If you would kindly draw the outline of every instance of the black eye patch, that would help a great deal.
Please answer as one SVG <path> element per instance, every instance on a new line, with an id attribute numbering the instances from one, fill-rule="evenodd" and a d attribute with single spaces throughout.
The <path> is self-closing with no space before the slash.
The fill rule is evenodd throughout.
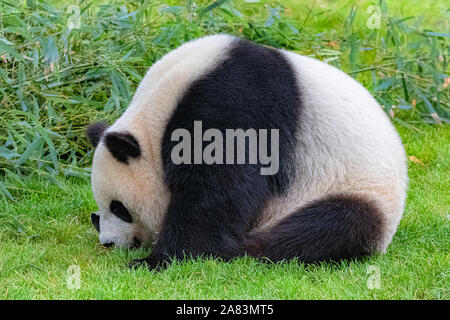
<path id="1" fill-rule="evenodd" d="M 119 218 L 124 221 L 128 223 L 131 223 L 132 221 L 132 217 L 128 211 L 125 207 L 120 201 L 114 200 L 110 202 L 110 211 Z"/>

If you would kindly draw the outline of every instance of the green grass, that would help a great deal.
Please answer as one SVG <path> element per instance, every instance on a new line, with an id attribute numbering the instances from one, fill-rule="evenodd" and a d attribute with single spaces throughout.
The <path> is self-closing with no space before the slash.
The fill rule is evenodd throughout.
<path id="1" fill-rule="evenodd" d="M 405 213 L 393 241 L 386 254 L 355 261 L 313 266 L 306 266 L 292 262 L 269 266 L 261 264 L 250 258 L 242 258 L 230 263 L 208 260 L 178 262 L 162 272 L 156 273 L 143 270 L 131 271 L 125 267 L 131 259 L 145 256 L 148 252 L 142 249 L 136 250 L 105 249 L 98 244 L 98 235 L 89 222 L 89 212 L 96 209 L 88 182 L 75 178 L 67 179 L 62 187 L 58 187 L 45 180 L 32 179 L 21 182 L 18 189 L 11 191 L 16 201 L 3 199 L 0 203 L 0 299 L 247 299 L 450 299 L 449 226 L 449 209 L 450 131 L 446 128 L 434 128 L 429 125 L 419 125 L 418 131 L 399 127 L 409 156 L 415 157 L 409 163 L 410 185 Z M 80 267 L 80 289 L 69 289 L 66 282 L 71 279 L 67 269 L 72 265 Z M 369 289 L 367 283 L 373 275 L 373 265 L 380 271 L 380 288 Z"/>
<path id="2" fill-rule="evenodd" d="M 368 1 L 224 0 L 213 1 L 109 0 L 79 1 L 81 24 L 79 29 L 70 29 L 68 21 L 74 16 L 68 8 L 71 2 L 58 0 L 0 1 L 0 299 L 206 298 L 355 299 L 450 299 L 449 280 L 450 136 L 448 125 L 450 117 L 448 62 L 449 58 L 449 9 L 445 1 L 435 0 Z M 146 251 L 108 250 L 98 245 L 97 235 L 89 221 L 89 212 L 97 209 L 90 190 L 89 179 L 92 150 L 82 133 L 87 124 L 100 119 L 112 122 L 123 112 L 148 67 L 163 55 L 184 42 L 201 36 L 221 32 L 235 34 L 263 44 L 290 50 L 322 60 L 347 72 L 363 84 L 384 107 L 403 137 L 410 160 L 409 167 L 410 185 L 404 217 L 386 255 L 373 257 L 357 262 L 304 266 L 293 262 L 270 266 L 260 264 L 249 258 L 227 263 L 211 260 L 176 263 L 164 272 L 129 271 L 125 266 L 131 259 L 146 256 Z M 67 285 L 69 266 L 79 267 L 81 277 L 80 289 L 71 290 Z M 377 5 L 381 14 L 379 28 L 367 28 L 370 5 Z M 380 288 L 371 290 L 366 286 L 374 268 L 380 272 Z"/>

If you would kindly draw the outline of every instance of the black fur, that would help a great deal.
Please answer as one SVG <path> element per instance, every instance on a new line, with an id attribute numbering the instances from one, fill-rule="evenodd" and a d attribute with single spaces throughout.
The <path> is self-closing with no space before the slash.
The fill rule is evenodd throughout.
<path id="1" fill-rule="evenodd" d="M 171 193 L 171 199 L 156 246 L 147 259 L 137 261 L 138 264 L 145 261 L 150 268 L 160 267 L 171 258 L 181 258 L 185 255 L 190 256 L 210 255 L 227 259 L 234 257 L 240 252 L 241 244 L 250 228 L 258 211 L 271 194 L 283 192 L 289 187 L 291 174 L 289 169 L 295 144 L 294 140 L 297 121 L 301 106 L 295 75 L 290 65 L 278 51 L 238 39 L 234 44 L 227 59 L 214 70 L 191 85 L 177 106 L 166 128 L 162 143 L 162 154 L 165 178 Z M 279 129 L 279 144 L 280 166 L 277 174 L 272 176 L 261 176 L 260 165 L 241 164 L 229 165 L 186 164 L 176 165 L 171 161 L 171 151 L 177 142 L 171 142 L 171 134 L 175 129 L 184 128 L 193 133 L 193 123 L 198 120 L 202 121 L 203 131 L 212 128 L 220 129 L 225 137 L 225 129 L 239 129 Z"/>
<path id="2" fill-rule="evenodd" d="M 128 223 L 131 223 L 132 221 L 132 217 L 128 210 L 126 208 L 122 203 L 122 202 L 116 200 L 112 200 L 110 204 L 110 210 L 115 216 Z"/>
<path id="3" fill-rule="evenodd" d="M 108 128 L 108 124 L 104 122 L 98 122 L 93 124 L 92 124 L 87 128 L 86 133 L 88 137 L 91 144 L 96 148 L 105 131 Z"/>
<path id="4" fill-rule="evenodd" d="M 91 221 L 95 229 L 99 232 L 100 232 L 100 223 L 99 225 L 100 216 L 95 213 L 91 213 Z"/>
<path id="5" fill-rule="evenodd" d="M 105 135 L 104 141 L 107 147 L 114 157 L 119 161 L 128 164 L 128 157 L 136 158 L 140 156 L 141 153 L 139 144 L 135 137 L 129 133 L 114 132 L 110 132 Z"/>
<path id="6" fill-rule="evenodd" d="M 384 226 L 383 215 L 372 201 L 356 196 L 338 195 L 314 202 L 295 213 L 286 217 L 271 229 L 251 235 L 244 246 L 244 251 L 252 256 L 269 258 L 273 262 L 295 258 L 306 263 L 311 263 L 321 261 L 357 258 L 374 253 L 382 237 Z"/>

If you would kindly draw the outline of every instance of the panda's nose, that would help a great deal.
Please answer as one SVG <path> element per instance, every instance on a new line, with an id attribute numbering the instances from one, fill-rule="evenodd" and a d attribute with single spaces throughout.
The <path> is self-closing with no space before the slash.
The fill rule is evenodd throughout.
<path id="1" fill-rule="evenodd" d="M 105 247 L 109 248 L 113 246 L 115 244 L 113 242 L 110 242 L 106 243 L 101 244 Z"/>

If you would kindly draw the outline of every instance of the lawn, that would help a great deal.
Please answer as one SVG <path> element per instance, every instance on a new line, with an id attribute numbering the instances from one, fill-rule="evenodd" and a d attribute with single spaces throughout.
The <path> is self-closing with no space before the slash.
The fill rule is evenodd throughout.
<path id="1" fill-rule="evenodd" d="M 450 151 L 448 67 L 448 8 L 443 1 L 382 1 L 378 6 L 382 15 L 379 28 L 367 29 L 370 1 L 319 1 L 303 2 L 289 0 L 277 2 L 269 1 L 201 1 L 195 2 L 165 1 L 85 1 L 81 6 L 81 29 L 68 29 L 68 4 L 61 1 L 30 1 L 16 6 L 7 0 L 0 1 L 0 299 L 450 299 L 449 225 L 450 193 Z M 356 78 L 371 91 L 395 123 L 407 150 L 409 170 L 409 188 L 405 213 L 387 253 L 356 261 L 305 266 L 295 261 L 273 265 L 261 264 L 250 258 L 240 258 L 228 263 L 212 260 L 177 262 L 159 274 L 141 269 L 132 271 L 125 266 L 132 260 L 149 254 L 145 249 L 132 250 L 108 249 L 99 245 L 97 233 L 89 222 L 89 212 L 97 210 L 90 188 L 89 177 L 92 150 L 82 133 L 86 125 L 98 119 L 114 120 L 123 112 L 146 69 L 163 54 L 186 40 L 216 32 L 234 33 L 267 45 L 284 48 L 315 57 L 342 69 Z"/>
<path id="2" fill-rule="evenodd" d="M 450 131 L 445 128 L 434 128 L 429 125 L 420 125 L 417 131 L 400 127 L 400 131 L 410 157 L 409 168 L 410 185 L 406 210 L 395 237 L 386 254 L 369 258 L 364 260 L 312 266 L 304 266 L 295 262 L 272 265 L 263 265 L 250 258 L 244 258 L 228 263 L 212 260 L 178 263 L 159 273 L 148 272 L 143 270 L 129 271 L 126 266 L 131 259 L 141 257 L 148 253 L 142 249 L 134 250 L 106 249 L 98 244 L 98 235 L 90 223 L 88 213 L 96 209 L 89 183 L 78 178 L 68 179 L 59 187 L 45 180 L 30 179 L 21 181 L 18 185 L 20 192 L 16 192 L 16 202 L 4 199 L 0 203 L 0 222 L 1 226 L 0 251 L 0 299 L 362 299 L 449 299 L 449 209 Z M 78 271 L 80 276 L 79 281 L 74 279 Z"/>

